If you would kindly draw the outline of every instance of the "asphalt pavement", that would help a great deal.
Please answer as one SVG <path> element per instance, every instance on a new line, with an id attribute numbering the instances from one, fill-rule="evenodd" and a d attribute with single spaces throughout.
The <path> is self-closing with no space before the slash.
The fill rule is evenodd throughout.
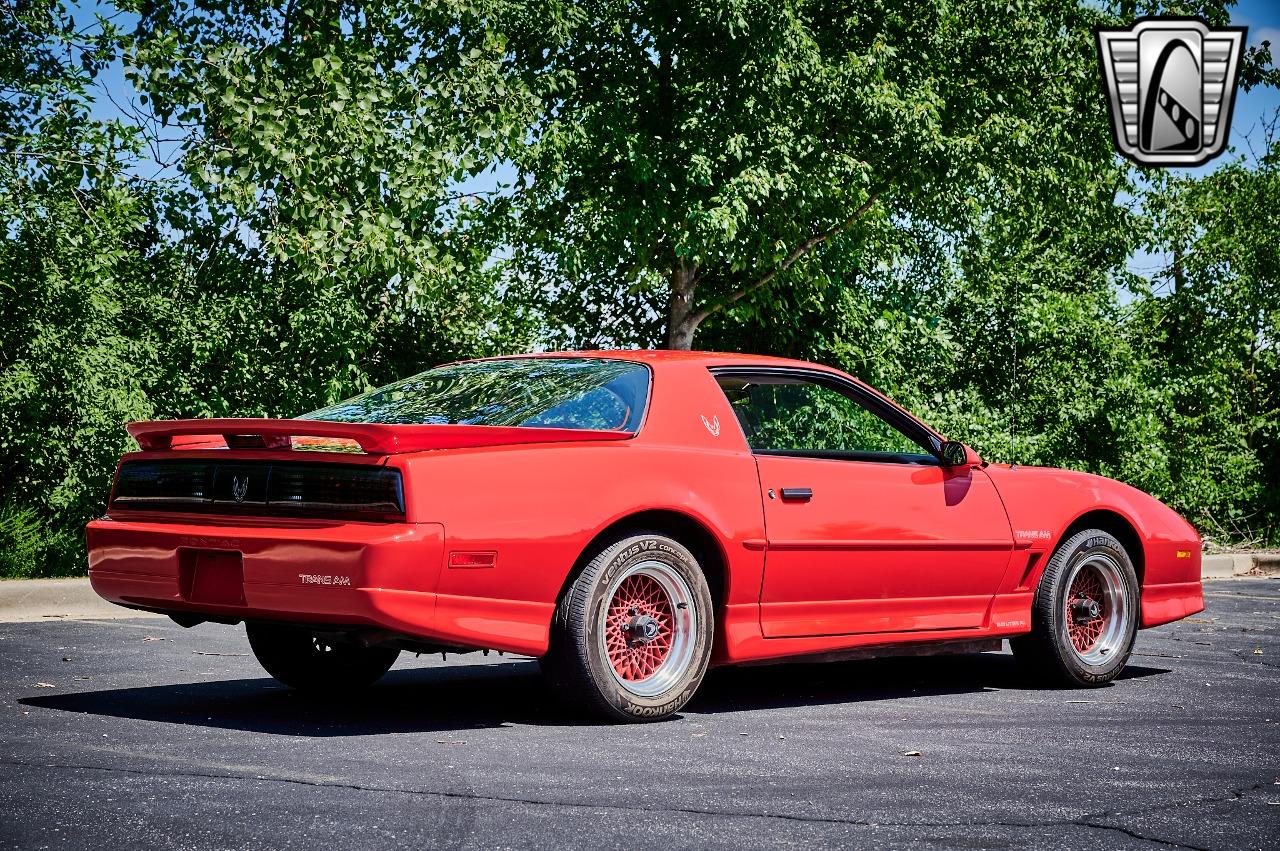
<path id="1" fill-rule="evenodd" d="M 207 624 L 187 631 L 166 620 L 46 620 L 0 624 L 0 848 L 518 848 L 851 847 L 886 848 L 1280 848 L 1280 579 L 1208 582 L 1206 613 L 1141 634 L 1129 669 L 1109 688 L 1046 690 L 1024 679 L 1007 653 L 715 670 L 679 718 L 629 727 L 596 723 L 558 705 L 531 660 L 497 656 L 403 657 L 373 689 L 334 704 L 292 695 L 260 671 L 240 628 Z"/>

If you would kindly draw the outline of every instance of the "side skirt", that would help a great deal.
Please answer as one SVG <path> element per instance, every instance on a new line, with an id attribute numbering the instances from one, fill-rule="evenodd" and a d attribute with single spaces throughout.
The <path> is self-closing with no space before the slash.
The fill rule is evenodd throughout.
<path id="1" fill-rule="evenodd" d="M 895 632 L 836 634 L 767 638 L 761 632 L 758 604 L 731 604 L 724 607 L 712 664 L 738 664 L 820 658 L 863 658 L 888 655 L 971 652 L 964 645 L 982 645 L 981 650 L 994 649 L 999 640 L 1024 634 L 1030 631 L 1030 615 L 1033 593 L 1027 589 L 995 595 L 980 626 L 970 628 L 914 630 Z"/>
<path id="2" fill-rule="evenodd" d="M 935 641 L 921 643 L 876 645 L 812 654 L 749 661 L 741 663 L 742 666 L 762 666 L 795 662 L 833 662 L 893 657 L 913 657 L 969 654 L 1001 651 L 1004 639 L 994 639 Z"/>

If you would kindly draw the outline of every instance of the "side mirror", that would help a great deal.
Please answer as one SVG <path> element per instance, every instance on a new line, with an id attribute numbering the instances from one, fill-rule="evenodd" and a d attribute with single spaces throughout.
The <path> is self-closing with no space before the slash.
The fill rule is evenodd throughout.
<path id="1" fill-rule="evenodd" d="M 944 441 L 941 447 L 939 455 L 943 466 L 952 467 L 963 466 L 967 464 L 977 464 L 982 463 L 977 454 L 963 443 L 958 441 Z"/>

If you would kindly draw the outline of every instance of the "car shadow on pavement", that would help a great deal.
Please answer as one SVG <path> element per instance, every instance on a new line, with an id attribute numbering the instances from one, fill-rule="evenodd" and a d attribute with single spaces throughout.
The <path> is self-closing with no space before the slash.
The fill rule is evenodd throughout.
<path id="1" fill-rule="evenodd" d="M 582 720 L 569 714 L 554 701 L 532 660 L 502 664 L 457 665 L 393 670 L 371 688 L 344 696 L 311 696 L 292 691 L 270 677 L 234 679 L 103 690 L 25 698 L 18 702 L 28 706 L 116 717 L 296 736 L 327 737 L 374 735 L 402 732 L 450 731 L 500 726 L 506 723 L 545 724 L 579 724 Z"/>
<path id="2" fill-rule="evenodd" d="M 957 694 L 975 694 L 1005 690 L 1030 690 L 1056 692 L 1062 690 L 1027 675 L 1017 664 L 1011 654 L 994 652 L 964 655 L 907 656 L 842 662 L 792 663 L 759 667 L 749 666 L 712 670 L 688 709 L 702 713 L 734 712 L 808 705 L 852 703 Z M 1117 679 L 1122 680 L 1166 674 L 1170 670 L 1129 664 Z"/>
<path id="3" fill-rule="evenodd" d="M 369 690 L 341 698 L 313 698 L 290 691 L 271 678 L 249 678 L 91 691 L 19 699 L 26 706 L 106 716 L 295 736 L 335 737 L 460 730 L 518 724 L 548 726 L 575 726 L 597 723 L 591 716 L 562 706 L 540 676 L 533 661 L 514 661 L 501 664 L 458 665 L 394 670 Z M 988 692 L 1006 689 L 1040 689 L 1041 685 L 1026 680 L 1007 654 L 980 654 L 967 656 L 906 658 L 717 669 L 711 671 L 687 710 L 706 714 Z M 1121 679 L 1164 674 L 1166 670 L 1129 665 Z"/>

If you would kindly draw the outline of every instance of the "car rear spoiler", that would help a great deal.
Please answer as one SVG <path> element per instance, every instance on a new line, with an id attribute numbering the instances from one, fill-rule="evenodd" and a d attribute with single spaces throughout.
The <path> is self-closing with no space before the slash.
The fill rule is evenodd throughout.
<path id="1" fill-rule="evenodd" d="M 192 449 L 210 445 L 205 441 L 180 442 L 175 447 L 175 438 L 190 436 L 220 436 L 227 447 L 237 449 L 291 449 L 295 438 L 334 438 L 354 441 L 364 453 L 386 455 L 438 449 L 537 443 L 620 440 L 634 436 L 632 432 L 542 427 L 519 427 L 453 424 L 441 425 L 411 425 L 337 422 L 320 420 L 252 418 L 223 418 L 132 422 L 126 428 L 142 450 L 166 450 L 181 446 Z"/>

